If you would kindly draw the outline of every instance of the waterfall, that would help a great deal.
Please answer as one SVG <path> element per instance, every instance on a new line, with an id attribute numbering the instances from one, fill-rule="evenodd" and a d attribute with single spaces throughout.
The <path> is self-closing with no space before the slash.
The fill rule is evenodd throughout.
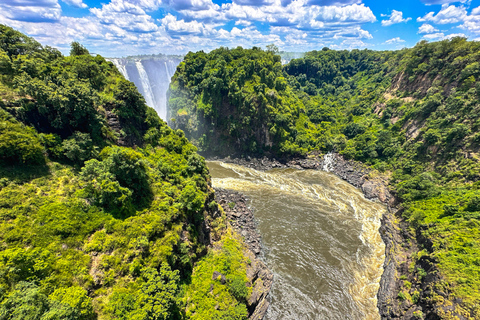
<path id="1" fill-rule="evenodd" d="M 152 55 L 154 56 L 139 56 L 124 58 L 112 58 L 107 60 L 112 62 L 126 79 L 133 82 L 137 87 L 139 91 L 145 98 L 147 105 L 155 109 L 158 114 L 163 120 L 167 121 L 167 93 L 171 79 L 175 72 L 176 68 L 182 60 L 182 57 L 178 56 Z"/>
<path id="2" fill-rule="evenodd" d="M 325 154 L 324 158 L 323 167 L 322 169 L 327 172 L 329 172 L 333 170 L 334 156 L 332 152 Z"/>
<path id="3" fill-rule="evenodd" d="M 114 63 L 114 64 L 122 75 L 124 76 L 126 80 L 130 80 L 129 78 L 125 64 L 125 60 L 121 59 L 107 59 L 110 61 Z"/>
<path id="4" fill-rule="evenodd" d="M 146 101 L 149 106 L 153 107 L 155 106 L 152 89 L 150 83 L 147 73 L 144 68 L 142 63 L 140 60 L 136 61 L 135 60 L 135 64 L 139 73 L 141 84 L 143 89 L 144 95 Z"/>

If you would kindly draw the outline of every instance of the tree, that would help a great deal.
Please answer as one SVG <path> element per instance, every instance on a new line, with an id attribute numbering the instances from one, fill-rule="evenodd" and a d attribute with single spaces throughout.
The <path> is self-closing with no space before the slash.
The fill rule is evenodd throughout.
<path id="1" fill-rule="evenodd" d="M 88 50 L 82 45 L 79 43 L 75 41 L 71 43 L 71 47 L 70 54 L 72 56 L 88 55 L 90 54 Z"/>

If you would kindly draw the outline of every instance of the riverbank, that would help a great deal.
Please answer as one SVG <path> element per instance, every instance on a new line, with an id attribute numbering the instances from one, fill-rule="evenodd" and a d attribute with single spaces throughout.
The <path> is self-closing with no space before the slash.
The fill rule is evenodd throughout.
<path id="1" fill-rule="evenodd" d="M 229 190 L 215 188 L 215 196 L 216 202 L 222 206 L 234 231 L 242 236 L 248 249 L 246 256 L 251 262 L 247 267 L 247 277 L 250 283 L 249 284 L 252 288 L 252 293 L 247 300 L 247 304 L 250 320 L 260 320 L 264 318 L 270 304 L 268 295 L 270 293 L 273 282 L 273 274 L 261 259 L 261 238 L 256 226 L 253 212 L 247 205 L 247 200 L 245 196 L 237 192 Z"/>
<path id="2" fill-rule="evenodd" d="M 426 288 L 416 279 L 416 275 L 410 271 L 411 265 L 417 263 L 414 259 L 415 255 L 419 250 L 415 239 L 415 235 L 409 232 L 408 224 L 404 221 L 399 210 L 399 202 L 393 193 L 389 190 L 387 179 L 373 173 L 368 167 L 358 162 L 346 160 L 338 154 L 330 154 L 325 156 L 314 156 L 310 158 L 303 158 L 284 160 L 261 158 L 217 158 L 209 159 L 240 165 L 257 170 L 269 170 L 279 168 L 312 169 L 328 171 L 335 174 L 352 185 L 362 190 L 366 198 L 378 201 L 386 205 L 389 213 L 383 215 L 379 232 L 386 246 L 385 253 L 384 271 L 380 283 L 378 294 L 378 307 L 381 319 L 417 319 L 421 315 L 435 314 L 429 305 L 412 303 L 411 299 L 402 299 L 398 297 L 406 282 L 417 287 L 419 292 L 423 292 Z"/>

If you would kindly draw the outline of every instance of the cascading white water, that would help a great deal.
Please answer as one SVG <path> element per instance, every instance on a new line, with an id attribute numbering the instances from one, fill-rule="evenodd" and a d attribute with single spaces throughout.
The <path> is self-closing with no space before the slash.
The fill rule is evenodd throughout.
<path id="1" fill-rule="evenodd" d="M 132 81 L 137 87 L 139 91 L 144 97 L 148 106 L 154 108 L 163 120 L 167 120 L 167 93 L 171 79 L 175 72 L 176 68 L 181 63 L 181 57 L 177 56 L 161 56 L 148 56 L 121 58 L 112 58 L 107 60 L 112 62 L 127 80 Z"/>
<path id="2" fill-rule="evenodd" d="M 323 167 L 322 169 L 327 172 L 328 172 L 332 171 L 333 167 L 334 156 L 333 153 L 327 153 L 329 154 L 325 154 L 324 159 Z"/>
<path id="3" fill-rule="evenodd" d="M 148 106 L 155 106 L 152 89 L 148 77 L 147 73 L 144 68 L 142 63 L 140 60 L 136 61 L 135 60 L 135 64 L 139 73 L 140 78 L 144 93 L 144 96 Z"/>
<path id="4" fill-rule="evenodd" d="M 128 74 L 125 63 L 126 62 L 119 59 L 107 59 L 107 60 L 112 62 L 116 66 L 120 73 L 124 76 L 126 80 L 130 80 Z"/>

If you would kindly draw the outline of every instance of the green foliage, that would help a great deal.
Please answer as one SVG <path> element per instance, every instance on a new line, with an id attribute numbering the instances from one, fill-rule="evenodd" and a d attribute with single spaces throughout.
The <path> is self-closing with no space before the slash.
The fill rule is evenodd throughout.
<path id="1" fill-rule="evenodd" d="M 192 282 L 185 287 L 186 292 L 184 300 L 186 304 L 186 317 L 192 319 L 227 319 L 242 320 L 247 319 L 248 313 L 245 305 L 242 303 L 250 292 L 245 285 L 247 281 L 245 269 L 246 262 L 242 252 L 243 248 L 239 242 L 230 233 L 218 245 L 218 249 L 212 251 L 198 262 L 194 268 Z M 224 285 L 220 280 L 211 278 L 215 271 L 221 273 L 229 280 Z"/>
<path id="2" fill-rule="evenodd" d="M 91 158 L 93 154 L 94 146 L 89 134 L 87 133 L 75 132 L 71 138 L 63 140 L 61 148 L 66 158 L 67 158 L 75 163 L 81 163 L 86 160 Z M 52 147 L 55 148 L 54 142 Z"/>
<path id="3" fill-rule="evenodd" d="M 243 301 L 247 298 L 249 293 L 244 280 L 240 277 L 235 277 L 229 281 L 229 289 L 232 295 L 239 301 Z"/>
<path id="4" fill-rule="evenodd" d="M 24 282 L 19 282 L 15 289 L 0 305 L 0 319 L 11 320 L 39 320 L 43 319 L 43 315 L 48 311 L 48 301 L 46 296 L 40 292 L 40 289 L 32 283 Z"/>
<path id="5" fill-rule="evenodd" d="M 48 250 L 41 248 L 26 249 L 20 248 L 14 248 L 10 249 L 6 249 L 0 253 L 0 262 L 1 266 L 0 277 L 2 285 L 10 287 L 14 286 L 17 282 L 24 281 L 29 281 L 42 280 L 51 272 L 53 261 L 53 257 Z"/>
<path id="6" fill-rule="evenodd" d="M 89 55 L 89 52 L 84 46 L 77 42 L 72 42 L 71 45 L 70 55 L 72 56 Z"/>
<path id="7" fill-rule="evenodd" d="M 173 307 L 176 301 L 176 296 L 178 292 L 178 284 L 179 278 L 178 271 L 172 271 L 167 264 L 163 264 L 159 271 L 152 268 L 144 268 L 141 272 L 142 275 L 139 281 L 140 285 L 130 288 L 119 288 L 112 294 L 106 307 L 106 311 L 110 318 L 115 319 L 143 319 L 162 320 L 171 319 L 173 315 Z"/>
<path id="8" fill-rule="evenodd" d="M 30 128 L 21 125 L 17 123 L 13 123 L 8 121 L 0 121 L 0 161 L 6 164 L 13 165 L 17 164 L 34 165 L 40 165 L 45 163 L 44 149 L 38 136 L 35 131 Z"/>
<path id="9" fill-rule="evenodd" d="M 0 304 L 0 319 L 11 320 L 54 320 L 58 319 L 73 320 L 92 320 L 97 318 L 94 315 L 91 299 L 87 297 L 84 289 L 72 287 L 67 289 L 63 288 L 58 289 L 51 295 L 47 298 L 35 284 L 27 282 L 19 282 L 16 286 L 14 291 Z"/>
<path id="10" fill-rule="evenodd" d="M 43 46 L 7 26 L 0 26 L 0 319 L 78 320 L 111 319 L 181 319 L 184 312 L 185 284 L 197 280 L 202 275 L 192 275 L 193 265 L 209 250 L 204 231 L 204 220 L 212 223 L 220 236 L 223 232 L 225 216 L 215 219 L 208 214 L 218 209 L 214 202 L 205 161 L 181 131 L 170 129 L 146 103 L 133 84 L 123 78 L 114 65 L 100 56 L 93 57 L 79 43 L 72 43 L 71 56 L 65 57 L 55 49 Z M 246 319 L 247 311 L 244 301 L 226 304 L 222 314 L 239 319 Z M 223 261 L 244 269 L 237 261 L 244 256 L 236 250 L 234 255 L 225 257 Z M 246 270 L 232 270 L 228 275 L 234 277 Z M 199 300 L 196 305 L 202 309 L 203 302 Z M 234 300 L 225 286 L 226 295 Z"/>
<path id="11" fill-rule="evenodd" d="M 290 115 L 298 115 L 298 109 L 301 104 L 288 87 L 281 68 L 280 56 L 276 55 L 273 47 L 267 52 L 255 47 L 249 50 L 239 47 L 234 49 L 220 48 L 207 54 L 200 52 L 187 54 L 173 79 L 169 104 L 175 127 L 183 130 L 188 138 L 197 142 L 202 151 L 222 153 L 234 152 L 234 148 L 240 152 L 261 153 L 273 149 L 268 140 L 274 141 L 273 146 L 277 148 L 288 140 L 293 141 L 294 122 L 281 120 L 288 119 Z M 218 137 L 208 134 L 214 129 L 219 133 Z M 273 121 L 277 122 L 275 126 L 270 125 Z M 273 130 L 279 134 L 269 134 Z M 284 113 L 288 114 L 280 120 Z"/>
<path id="12" fill-rule="evenodd" d="M 197 145 L 201 152 L 230 155 L 236 152 L 253 155 L 265 154 L 279 157 L 302 156 L 314 151 L 325 152 L 336 151 L 347 158 L 361 161 L 390 177 L 391 187 L 403 202 L 404 215 L 418 235 L 432 242 L 432 254 L 436 259 L 440 275 L 450 279 L 452 296 L 463 299 L 462 306 L 475 318 L 480 316 L 474 306 L 478 304 L 478 252 L 472 248 L 478 246 L 480 237 L 475 230 L 479 217 L 480 205 L 476 193 L 480 178 L 480 144 L 478 102 L 480 95 L 479 78 L 480 43 L 462 38 L 453 38 L 433 43 L 421 41 L 414 48 L 388 52 L 366 50 L 338 51 L 325 48 L 320 51 L 312 51 L 280 68 L 273 47 L 264 52 L 255 47 L 249 50 L 220 48 L 207 54 L 203 52 L 189 53 L 178 69 L 171 84 L 170 106 L 173 126 L 183 129 L 187 137 Z"/>

